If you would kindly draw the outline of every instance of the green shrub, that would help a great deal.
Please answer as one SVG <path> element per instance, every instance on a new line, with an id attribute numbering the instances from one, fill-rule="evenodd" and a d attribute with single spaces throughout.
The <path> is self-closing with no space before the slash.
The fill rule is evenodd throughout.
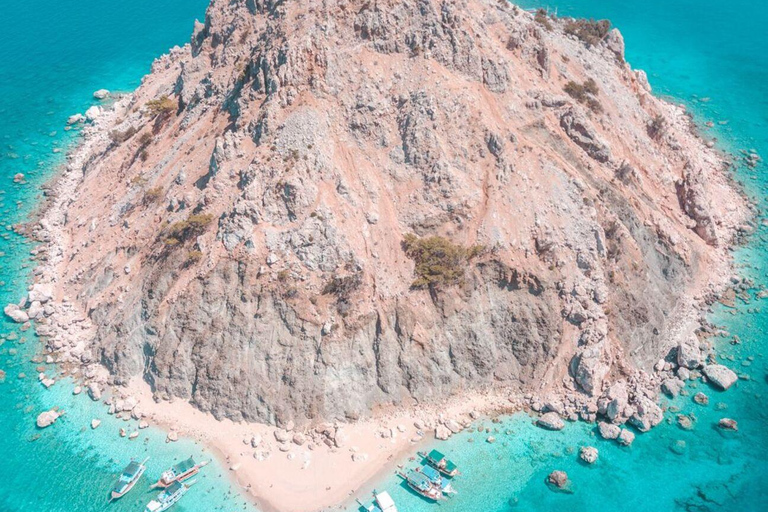
<path id="1" fill-rule="evenodd" d="M 546 30 L 551 31 L 553 28 L 546 10 L 542 9 L 538 9 L 535 15 L 534 20 L 539 24 L 543 26 Z"/>
<path id="2" fill-rule="evenodd" d="M 113 142 L 118 143 L 122 143 L 128 140 L 132 137 L 137 133 L 137 129 L 132 126 L 123 131 L 115 130 L 110 131 L 110 137 Z"/>
<path id="3" fill-rule="evenodd" d="M 173 246 L 182 243 L 192 237 L 201 234 L 205 229 L 213 220 L 213 216 L 209 214 L 192 214 L 186 220 L 173 223 L 166 229 L 165 244 Z"/>
<path id="4" fill-rule="evenodd" d="M 661 114 L 657 114 L 647 125 L 647 130 L 648 134 L 652 139 L 657 140 L 666 132 L 667 127 L 667 123 L 665 118 Z"/>
<path id="5" fill-rule="evenodd" d="M 163 117 L 173 113 L 178 107 L 177 102 L 166 95 L 164 95 L 157 99 L 148 101 L 146 104 L 147 110 L 152 117 L 160 116 Z"/>
<path id="6" fill-rule="evenodd" d="M 191 250 L 187 255 L 187 259 L 185 263 L 185 266 L 189 266 L 195 264 L 201 260 L 203 255 L 202 251 L 196 250 Z"/>
<path id="7" fill-rule="evenodd" d="M 138 141 L 141 147 L 143 147 L 149 145 L 154 139 L 151 133 L 149 132 L 145 132 L 139 137 Z"/>
<path id="8" fill-rule="evenodd" d="M 564 30 L 566 34 L 575 36 L 590 46 L 596 45 L 607 35 L 611 28 L 610 20 L 578 19 L 569 19 L 566 24 Z"/>
<path id="9" fill-rule="evenodd" d="M 163 195 L 163 188 L 158 186 L 145 191 L 143 199 L 143 204 L 151 204 L 157 202 Z"/>
<path id="10" fill-rule="evenodd" d="M 603 112 L 602 106 L 596 96 L 600 93 L 596 83 L 592 78 L 588 78 L 582 85 L 574 81 L 569 81 L 564 87 L 564 91 L 579 102 L 588 106 L 593 111 L 597 113 Z"/>
<path id="11" fill-rule="evenodd" d="M 412 234 L 407 234 L 402 242 L 402 246 L 407 256 L 415 261 L 415 271 L 416 277 L 411 286 L 415 288 L 428 288 L 433 289 L 442 285 L 451 285 L 460 283 L 463 278 L 469 261 L 481 253 L 483 249 L 480 245 L 467 248 L 453 243 L 448 239 L 438 236 L 419 238 Z"/>

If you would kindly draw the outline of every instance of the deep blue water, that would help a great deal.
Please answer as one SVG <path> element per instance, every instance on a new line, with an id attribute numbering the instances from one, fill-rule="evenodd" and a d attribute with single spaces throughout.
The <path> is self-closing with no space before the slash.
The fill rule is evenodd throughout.
<path id="1" fill-rule="evenodd" d="M 589 424 L 569 424 L 563 432 L 549 433 L 533 427 L 527 417 L 518 415 L 499 424 L 483 423 L 499 441 L 486 444 L 487 433 L 467 432 L 439 445 L 460 463 L 464 473 L 455 484 L 461 494 L 439 507 L 445 512 L 490 512 L 568 509 L 574 511 L 768 510 L 768 436 L 766 432 L 766 334 L 768 311 L 759 299 L 733 309 L 717 308 L 712 318 L 742 339 L 742 345 L 720 344 L 725 363 L 749 377 L 724 394 L 699 385 L 711 398 L 710 407 L 697 406 L 686 396 L 673 404 L 697 417 L 694 431 L 682 431 L 673 420 L 638 438 L 630 449 L 597 439 Z M 136 0 L 106 3 L 93 0 L 29 0 L 4 4 L 4 36 L 0 51 L 0 250 L 0 305 L 20 299 L 28 279 L 30 244 L 12 233 L 7 227 L 24 219 L 39 197 L 39 185 L 54 172 L 64 155 L 53 151 L 74 142 L 76 134 L 63 131 L 65 118 L 92 105 L 91 93 L 96 89 L 127 90 L 136 87 L 155 56 L 188 40 L 194 18 L 203 16 L 206 0 Z M 611 19 L 624 32 L 629 63 L 646 70 L 656 91 L 689 105 L 704 131 L 737 156 L 746 147 L 768 156 L 768 41 L 763 32 L 768 23 L 768 3 L 750 1 L 676 0 L 576 0 L 548 3 L 560 13 Z M 108 417 L 85 397 L 72 397 L 65 382 L 45 392 L 35 379 L 37 365 L 29 361 L 39 347 L 31 334 L 0 320 L 0 368 L 8 373 L 0 388 L 0 512 L 97 511 L 106 509 L 105 491 L 127 458 L 152 453 L 148 475 L 153 476 L 171 462 L 192 453 L 203 456 L 202 449 L 188 441 L 165 445 L 163 433 L 150 429 L 134 442 L 119 438 L 117 429 L 128 424 Z M 239 493 L 231 488 L 223 468 L 213 464 L 175 511 L 241 510 L 247 506 Z M 749 245 L 734 254 L 743 273 L 764 284 L 768 279 L 768 233 L 762 228 Z M 392 492 L 402 512 L 425 512 L 432 508 L 391 479 L 378 483 Z M 739 168 L 737 173 L 755 199 L 763 202 L 768 183 L 763 165 L 754 170 Z M 574 494 L 554 494 L 542 482 L 551 469 L 567 470 L 573 482 Z M 37 432 L 33 422 L 40 410 L 55 404 L 65 408 L 68 414 L 52 428 Z M 124 501 L 109 507 L 118 511 L 139 510 L 150 497 L 145 482 Z M 578 447 L 589 444 L 599 447 L 601 460 L 592 468 L 578 462 Z M 726 435 L 712 426 L 724 414 L 739 421 L 739 433 Z M 687 443 L 683 455 L 670 451 L 670 445 L 681 439 Z M 96 432 L 86 427 L 94 416 L 105 421 Z M 24 172 L 29 184 L 12 184 L 13 174 Z M 711 119 L 716 125 L 710 130 L 702 125 Z"/>

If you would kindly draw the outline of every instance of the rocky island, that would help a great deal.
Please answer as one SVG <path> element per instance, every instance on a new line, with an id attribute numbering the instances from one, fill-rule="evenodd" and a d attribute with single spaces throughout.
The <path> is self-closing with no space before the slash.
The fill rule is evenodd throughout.
<path id="1" fill-rule="evenodd" d="M 530 408 L 544 414 L 542 427 L 559 431 L 565 420 L 597 421 L 621 443 L 632 443 L 625 422 L 644 432 L 662 420 L 658 390 L 675 395 L 693 373 L 728 388 L 737 377 L 712 361 L 700 310 L 730 284 L 729 247 L 748 226 L 750 207 L 730 180 L 725 159 L 698 135 L 684 109 L 653 96 L 645 75 L 625 62 L 622 36 L 605 22 L 554 18 L 492 0 L 316 1 L 214 0 L 187 45 L 157 59 L 137 91 L 71 121 L 84 133 L 38 222 L 28 230 L 41 241 L 37 282 L 22 303 L 4 309 L 14 321 L 33 321 L 51 356 L 75 375 L 97 401 L 107 389 L 113 413 L 152 417 L 172 430 L 192 433 L 219 448 L 265 508 L 305 511 L 339 502 L 430 428 L 447 437 L 477 414 Z M 290 476 L 309 465 L 338 468 L 341 458 L 358 469 L 341 475 L 319 475 L 300 490 L 289 487 Z"/>

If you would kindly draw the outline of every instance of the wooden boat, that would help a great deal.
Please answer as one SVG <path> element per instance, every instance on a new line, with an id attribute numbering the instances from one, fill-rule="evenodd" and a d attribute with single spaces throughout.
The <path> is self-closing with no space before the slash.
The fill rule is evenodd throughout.
<path id="1" fill-rule="evenodd" d="M 364 504 L 358 500 L 357 501 L 363 509 L 369 512 L 398 512 L 394 501 L 386 491 L 379 493 L 374 490 L 373 495 L 373 502 L 369 505 Z"/>
<path id="2" fill-rule="evenodd" d="M 195 482 L 194 480 L 188 484 L 177 482 L 173 482 L 162 491 L 158 495 L 155 499 L 149 502 L 145 508 L 145 512 L 163 512 L 179 501 L 183 496 Z"/>
<path id="3" fill-rule="evenodd" d="M 423 473 L 411 469 L 407 474 L 403 473 L 398 473 L 406 482 L 410 488 L 426 499 L 433 501 L 439 501 L 445 499 L 441 488 L 433 484 Z"/>
<path id="4" fill-rule="evenodd" d="M 120 498 L 129 492 L 147 469 L 145 465 L 149 457 L 140 462 L 133 460 L 124 468 L 118 480 L 111 490 L 110 501 L 115 500 Z"/>
<path id="5" fill-rule="evenodd" d="M 444 477 L 433 467 L 425 465 L 418 467 L 415 471 L 419 472 L 426 476 L 432 484 L 441 489 L 444 495 L 449 495 L 456 494 L 457 492 L 452 486 L 452 484 L 450 480 Z"/>
<path id="6" fill-rule="evenodd" d="M 153 486 L 153 488 L 166 488 L 175 482 L 182 482 L 190 478 L 198 473 L 200 469 L 208 464 L 208 461 L 204 461 L 198 464 L 194 461 L 193 456 L 187 459 L 182 461 L 163 472 L 160 478 Z"/>
<path id="7" fill-rule="evenodd" d="M 453 462 L 446 458 L 444 454 L 436 450 L 433 450 L 428 453 L 419 452 L 419 455 L 425 459 L 428 464 L 444 475 L 449 477 L 453 477 L 459 474 L 458 467 Z"/>

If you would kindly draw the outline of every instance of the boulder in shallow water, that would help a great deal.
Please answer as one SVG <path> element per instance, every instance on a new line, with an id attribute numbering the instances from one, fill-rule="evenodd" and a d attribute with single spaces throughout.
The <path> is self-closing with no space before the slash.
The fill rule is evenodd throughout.
<path id="1" fill-rule="evenodd" d="M 704 358 L 702 354 L 699 339 L 693 335 L 679 344 L 677 348 L 677 361 L 679 366 L 689 369 L 695 369 L 701 366 L 704 362 Z"/>
<path id="2" fill-rule="evenodd" d="M 614 440 L 618 438 L 621 432 L 620 426 L 605 422 L 598 422 L 598 430 L 601 436 L 605 439 L 610 440 Z"/>
<path id="3" fill-rule="evenodd" d="M 42 413 L 38 416 L 36 420 L 36 424 L 38 428 L 45 428 L 53 424 L 61 415 L 56 409 L 52 409 Z"/>
<path id="4" fill-rule="evenodd" d="M 451 435 L 451 431 L 446 427 L 442 425 L 438 425 L 435 429 L 435 438 L 439 440 L 447 440 Z"/>
<path id="5" fill-rule="evenodd" d="M 93 97 L 99 100 L 103 100 L 109 97 L 110 96 L 110 92 L 106 89 L 99 89 L 93 93 Z"/>
<path id="6" fill-rule="evenodd" d="M 78 113 L 78 114 L 71 115 L 67 120 L 67 125 L 72 125 L 85 122 L 85 116 L 82 116 L 84 115 Z"/>
<path id="7" fill-rule="evenodd" d="M 723 418 L 719 420 L 718 425 L 721 429 L 734 431 L 738 431 L 738 425 L 736 420 L 729 418 Z"/>
<path id="8" fill-rule="evenodd" d="M 593 464 L 597 461 L 598 457 L 598 452 L 597 448 L 589 446 L 585 446 L 580 449 L 580 459 L 589 464 Z"/>
<path id="9" fill-rule="evenodd" d="M 4 313 L 12 320 L 17 323 L 23 323 L 28 322 L 29 318 L 28 314 L 24 311 L 16 304 L 8 304 L 4 309 Z"/>
<path id="10" fill-rule="evenodd" d="M 548 412 L 540 417 L 537 421 L 537 425 L 545 429 L 550 430 L 558 431 L 563 429 L 565 425 L 564 422 L 556 412 Z"/>
<path id="11" fill-rule="evenodd" d="M 91 423 L 90 425 L 92 429 L 95 429 L 99 427 L 101 423 L 101 420 L 97 419 L 92 419 Z"/>
<path id="12" fill-rule="evenodd" d="M 687 443 L 683 440 L 675 440 L 670 446 L 670 450 L 674 453 L 680 455 L 684 454 L 687 448 Z"/>
<path id="13" fill-rule="evenodd" d="M 620 444 L 624 446 L 630 446 L 634 441 L 635 437 L 634 433 L 626 429 L 622 429 L 617 439 Z"/>
<path id="14" fill-rule="evenodd" d="M 97 106 L 92 106 L 85 111 L 85 117 L 87 121 L 91 122 L 95 121 L 99 117 L 100 117 L 102 113 L 102 109 Z"/>
<path id="15" fill-rule="evenodd" d="M 646 397 L 641 397 L 636 405 L 636 412 L 629 421 L 641 432 L 646 432 L 660 423 L 663 419 L 663 412 L 656 402 Z"/>
<path id="16" fill-rule="evenodd" d="M 703 370 L 704 373 L 707 378 L 711 382 L 717 387 L 723 390 L 729 389 L 738 379 L 737 375 L 731 370 L 725 366 L 717 364 L 710 365 L 706 365 Z"/>
<path id="17" fill-rule="evenodd" d="M 178 433 L 174 431 L 169 431 L 166 438 L 166 443 L 169 442 L 174 442 L 178 441 Z"/>
<path id="18" fill-rule="evenodd" d="M 93 382 L 88 385 L 88 394 L 90 398 L 94 401 L 100 400 L 102 395 L 101 389 L 97 383 Z"/>
<path id="19" fill-rule="evenodd" d="M 693 397 L 693 401 L 698 404 L 701 405 L 705 406 L 709 404 L 709 397 L 705 394 L 701 392 L 697 392 Z"/>
<path id="20" fill-rule="evenodd" d="M 675 378 L 668 378 L 663 381 L 661 387 L 662 391 L 667 395 L 672 398 L 677 397 L 685 385 L 681 379 Z"/>
<path id="21" fill-rule="evenodd" d="M 570 483 L 566 471 L 556 470 L 550 473 L 547 478 L 546 482 L 550 487 L 558 490 L 565 491 L 570 488 Z"/>

